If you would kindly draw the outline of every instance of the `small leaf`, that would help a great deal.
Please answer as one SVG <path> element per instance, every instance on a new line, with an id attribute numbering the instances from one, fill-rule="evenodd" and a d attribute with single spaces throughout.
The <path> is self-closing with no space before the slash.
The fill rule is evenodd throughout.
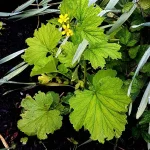
<path id="1" fill-rule="evenodd" d="M 133 129 L 132 127 L 132 133 L 133 137 L 135 137 L 137 139 L 140 137 L 141 133 L 138 127 L 134 127 Z"/>
<path id="2" fill-rule="evenodd" d="M 64 45 L 62 45 L 62 53 L 58 55 L 58 57 L 59 61 L 67 67 L 74 67 L 74 65 L 72 65 L 72 61 L 76 51 L 77 47 L 77 45 L 74 45 L 74 44 L 70 42 L 66 42 L 66 44 Z"/>
<path id="3" fill-rule="evenodd" d="M 45 73 L 48 73 L 57 72 L 55 61 L 53 57 L 54 56 L 50 56 L 48 57 L 44 57 L 43 60 L 42 60 L 37 64 L 35 65 L 31 72 L 30 76 L 33 76 Z"/>
<path id="4" fill-rule="evenodd" d="M 22 137 L 20 140 L 20 141 L 23 145 L 27 144 L 28 140 L 28 137 Z"/>
<path id="5" fill-rule="evenodd" d="M 150 74 L 150 62 L 147 62 L 143 67 L 141 71 L 141 72 Z"/>
<path id="6" fill-rule="evenodd" d="M 109 57 L 113 59 L 116 59 L 121 58 L 121 54 L 122 53 L 118 52 L 120 48 L 120 46 L 119 45 L 114 43 L 110 43 L 102 42 L 102 43 L 96 46 L 92 46 L 87 49 L 84 53 L 84 58 L 85 60 L 89 60 L 93 68 L 96 69 L 99 67 L 102 67 L 103 68 L 106 63 L 105 60 L 108 56 Z"/>
<path id="7" fill-rule="evenodd" d="M 61 73 L 66 74 L 68 71 L 67 67 L 63 64 L 60 64 L 58 67 L 58 71 Z"/>
<path id="8" fill-rule="evenodd" d="M 44 74 L 40 75 L 42 76 L 38 76 L 38 80 L 40 84 L 45 84 L 49 83 L 50 80 L 51 82 L 51 77 L 48 76 Z"/>
<path id="9" fill-rule="evenodd" d="M 138 46 L 134 47 L 131 47 L 129 50 L 129 54 L 130 58 L 134 59 L 137 55 L 138 52 L 140 48 L 139 44 Z"/>
<path id="10" fill-rule="evenodd" d="M 148 143 L 150 143 L 150 134 L 146 132 L 142 132 L 141 134 L 144 140 Z"/>
<path id="11" fill-rule="evenodd" d="M 62 118 L 60 115 L 60 111 L 59 111 L 55 109 L 52 110 L 50 109 L 53 102 L 53 98 L 50 92 L 46 94 L 41 92 L 37 92 L 39 93 L 34 96 L 34 100 L 31 96 L 27 96 L 21 103 L 21 105 L 24 109 L 24 111 L 21 115 L 22 119 L 21 118 L 18 122 L 18 128 L 23 132 L 29 136 L 31 136 L 38 135 L 36 136 L 40 139 L 45 139 L 47 138 L 47 134 L 51 133 L 51 134 L 56 130 L 60 129 L 60 128 L 62 125 Z"/>
<path id="12" fill-rule="evenodd" d="M 137 42 L 138 41 L 134 39 L 132 35 L 128 30 L 127 28 L 125 28 L 121 29 L 118 33 L 117 31 L 116 37 L 119 38 L 120 42 L 125 45 L 128 46 L 134 46 Z"/>
<path id="13" fill-rule="evenodd" d="M 139 123 L 140 125 L 143 124 L 150 123 L 150 111 L 145 111 L 142 116 L 142 118 Z"/>
<path id="14" fill-rule="evenodd" d="M 131 7 L 132 9 L 133 3 L 134 2 L 129 2 L 125 4 L 122 10 L 123 13 L 125 13 L 129 11 L 130 11 Z"/>

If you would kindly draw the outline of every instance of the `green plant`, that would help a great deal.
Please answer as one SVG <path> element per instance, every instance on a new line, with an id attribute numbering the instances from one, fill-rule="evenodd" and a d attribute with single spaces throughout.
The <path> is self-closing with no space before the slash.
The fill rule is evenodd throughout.
<path id="1" fill-rule="evenodd" d="M 64 0 L 61 5 L 60 10 L 61 14 L 59 19 L 51 19 L 46 25 L 42 25 L 42 27 L 35 31 L 33 38 L 28 38 L 26 42 L 29 46 L 22 57 L 29 65 L 34 65 L 30 75 L 33 76 L 43 74 L 40 78 L 40 82 L 46 85 L 52 84 L 55 80 L 55 84 L 63 86 L 70 85 L 75 87 L 75 93 L 69 98 L 68 106 L 72 109 L 67 113 L 70 113 L 70 121 L 77 132 L 82 126 L 89 131 L 91 135 L 91 139 L 104 143 L 105 139 L 109 140 L 114 137 L 119 138 L 125 128 L 127 107 L 130 102 L 129 96 L 128 98 L 123 87 L 123 82 L 116 75 L 116 71 L 109 69 L 103 69 L 106 63 L 105 59 L 109 57 L 111 62 L 112 59 L 121 59 L 121 54 L 119 51 L 120 46 L 116 43 L 109 43 L 108 41 L 109 37 L 103 33 L 102 29 L 98 27 L 104 19 L 101 17 L 97 16 L 101 10 L 98 6 L 94 7 L 94 5 L 88 6 L 88 1 L 83 0 L 75 1 L 70 1 Z M 35 125 L 37 120 L 42 123 L 46 122 L 49 123 L 52 121 L 46 121 L 44 116 L 42 117 L 39 109 L 46 115 L 49 109 L 60 113 L 62 112 L 58 109 L 63 107 L 63 102 L 61 99 L 56 103 L 61 104 L 61 107 L 55 106 L 51 108 L 49 103 L 53 103 L 49 100 L 46 113 L 41 108 L 37 109 L 34 107 L 30 107 L 30 105 L 25 103 L 32 100 L 27 97 L 22 103 L 22 107 L 24 107 L 25 111 L 22 115 L 22 119 L 18 123 L 19 129 L 29 135 L 36 135 L 41 139 L 46 139 L 45 133 L 53 133 L 53 131 L 61 127 L 61 119 L 55 118 L 57 122 L 51 125 L 50 130 L 39 127 L 33 125 L 33 131 L 27 131 L 29 123 Z M 37 102 L 44 103 L 47 101 L 44 95 L 42 97 L 40 93 L 35 96 L 36 103 Z M 57 98 L 54 97 L 53 102 L 55 103 Z M 30 115 L 34 111 L 35 117 Z M 39 96 L 38 100 L 36 100 L 36 96 Z M 44 121 L 40 121 L 39 117 Z M 59 127 L 54 126 L 57 124 Z M 38 113 L 41 116 L 37 116 Z M 37 110 L 33 110 L 33 108 Z"/>
<path id="2" fill-rule="evenodd" d="M 141 10 L 136 2 L 127 1 L 123 0 L 119 2 L 117 0 L 112 4 L 111 0 L 103 10 L 94 1 L 81 0 L 73 1 L 63 0 L 60 7 L 60 14 L 59 18 L 51 18 L 46 25 L 42 24 L 42 26 L 34 32 L 34 37 L 26 39 L 28 49 L 19 51 L 12 55 L 0 60 L 0 64 L 5 62 L 23 53 L 22 57 L 24 62 L 16 66 L 10 74 L 1 79 L 1 83 L 17 83 L 9 80 L 17 74 L 21 72 L 30 65 L 33 66 L 30 76 L 36 76 L 40 84 L 47 86 L 59 86 L 73 88 L 75 92 L 69 93 L 65 93 L 65 97 L 51 91 L 44 93 L 39 91 L 33 98 L 28 95 L 23 100 L 21 104 L 23 111 L 21 115 L 22 119 L 18 120 L 18 127 L 21 131 L 30 136 L 36 135 L 40 139 L 46 139 L 48 134 L 60 129 L 62 125 L 62 119 L 64 115 L 69 115 L 69 119 L 75 130 L 79 130 L 83 127 L 89 131 L 91 140 L 97 140 L 103 144 L 106 140 L 110 140 L 114 138 L 119 138 L 124 130 L 127 122 L 126 115 L 130 101 L 136 99 L 148 80 L 147 68 L 137 78 L 136 76 L 149 58 L 149 42 L 139 38 L 141 34 L 140 32 L 144 26 L 149 26 L 149 22 L 144 22 L 144 16 L 141 15 Z M 146 12 L 145 5 L 142 5 L 145 1 L 140 1 L 142 11 Z M 147 104 L 149 94 L 149 90 L 145 104 Z M 103 2 L 100 5 L 101 7 L 108 2 Z M 30 84 L 36 85 L 36 83 L 23 83 Z M 146 105 L 141 111 L 144 112 Z M 113 11 L 113 15 L 108 14 Z M 112 9 L 116 6 L 116 10 Z M 131 112 L 131 104 L 129 109 Z M 38 122 L 39 126 L 35 126 Z M 30 126 L 31 130 L 27 130 Z M 144 127 L 144 135 L 146 130 Z M 141 58 L 144 53 L 143 59 Z M 112 27 L 108 30 L 106 29 Z"/>

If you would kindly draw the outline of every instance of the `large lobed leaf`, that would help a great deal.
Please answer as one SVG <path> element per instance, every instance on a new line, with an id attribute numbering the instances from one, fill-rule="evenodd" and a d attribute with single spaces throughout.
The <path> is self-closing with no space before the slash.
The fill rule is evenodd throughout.
<path id="1" fill-rule="evenodd" d="M 56 130 L 60 129 L 60 128 L 62 125 L 62 118 L 60 115 L 60 111 L 55 109 L 50 109 L 53 104 L 53 100 L 55 104 L 55 100 L 52 92 L 47 93 L 47 94 L 40 92 L 34 96 L 34 100 L 31 96 L 27 96 L 22 102 L 21 105 L 24 109 L 24 111 L 21 115 L 22 119 L 21 118 L 18 122 L 18 128 L 23 132 L 29 136 L 38 135 L 36 136 L 40 139 L 45 139 L 47 138 L 47 134 L 52 133 Z M 56 100 L 57 102 L 57 98 L 56 96 Z"/>
<path id="2" fill-rule="evenodd" d="M 28 48 L 25 52 L 25 54 L 21 57 L 25 60 L 24 61 L 31 65 L 35 64 L 34 65 L 34 67 L 31 73 L 31 76 L 43 73 L 49 73 L 53 71 L 56 71 L 56 66 L 53 58 L 52 57 L 53 54 L 54 56 L 56 52 L 56 47 L 58 43 L 61 38 L 61 32 L 53 25 L 49 23 L 45 24 L 47 25 L 42 25 L 42 27 L 37 30 L 35 30 L 33 38 L 28 38 L 26 41 L 29 47 Z M 51 55 L 50 57 L 47 57 L 47 55 Z M 48 65 L 49 64 L 51 65 Z"/>
<path id="3" fill-rule="evenodd" d="M 93 90 L 76 91 L 74 97 L 73 97 L 69 100 L 70 106 L 74 109 L 70 116 L 70 120 L 74 127 L 77 131 L 82 128 L 82 126 L 89 131 L 91 135 L 91 139 L 96 140 L 97 140 L 102 143 L 104 143 L 105 139 L 107 140 L 111 140 L 115 136 L 116 138 L 120 137 L 125 128 L 126 120 L 126 116 L 125 114 L 127 110 L 127 107 L 130 102 L 129 96 L 128 98 L 126 94 L 121 88 L 123 83 L 122 82 L 119 78 L 113 77 L 116 73 L 109 70 L 108 72 L 102 72 L 102 74 L 101 75 L 101 71 L 96 74 L 93 79 Z M 108 76 L 110 72 L 111 76 Z M 105 77 L 103 76 L 106 75 Z"/>
<path id="4" fill-rule="evenodd" d="M 72 38 L 73 42 L 78 43 L 79 43 L 84 39 L 88 40 L 89 43 L 92 44 L 98 43 L 102 41 L 106 41 L 107 39 L 106 35 L 104 35 L 103 30 L 97 27 L 102 23 L 103 19 L 103 18 L 98 16 L 98 13 L 102 10 L 97 6 L 95 7 L 92 5 L 88 7 L 88 1 L 86 0 L 78 0 L 77 3 L 77 8 L 76 12 L 75 17 L 77 20 L 77 25 L 74 31 L 74 34 Z"/>
<path id="5" fill-rule="evenodd" d="M 70 0 L 68 3 L 67 0 L 64 0 L 62 3 L 60 10 L 61 10 L 61 14 L 63 14 L 67 13 L 67 14 L 72 17 L 70 18 L 75 17 L 77 23 L 74 29 L 74 33 L 72 37 L 73 43 L 77 44 L 81 43 L 83 39 L 85 39 L 89 41 L 91 45 L 97 42 L 107 40 L 107 38 L 105 34 L 104 36 L 103 30 L 97 27 L 102 23 L 103 19 L 103 18 L 98 16 L 99 12 L 101 11 L 100 7 L 92 5 L 88 6 L 88 1 L 86 0 L 79 0 L 73 1 L 75 0 Z"/>
<path id="6" fill-rule="evenodd" d="M 121 53 L 117 51 L 120 49 L 120 46 L 117 44 L 108 43 L 108 38 L 103 32 L 103 30 L 98 26 L 102 23 L 103 19 L 103 18 L 98 16 L 98 15 L 101 10 L 96 4 L 96 6 L 92 5 L 88 6 L 88 1 L 86 0 L 80 0 L 74 1 L 72 0 L 68 2 L 72 2 L 70 4 L 66 1 L 63 1 L 62 4 L 61 9 L 61 13 L 69 13 L 69 12 L 67 8 L 68 5 L 68 8 L 72 8 L 71 12 L 71 16 L 73 16 L 76 20 L 76 24 L 74 27 L 72 39 L 72 42 L 76 45 L 80 44 L 83 40 L 87 40 L 89 44 L 89 48 L 84 52 L 84 58 L 85 60 L 89 60 L 93 68 L 95 69 L 99 67 L 104 67 L 105 63 L 106 63 L 105 60 L 107 57 L 111 57 L 112 59 L 116 59 L 121 58 Z M 77 11 L 72 11 L 75 9 Z"/>
<path id="7" fill-rule="evenodd" d="M 37 30 L 35 30 L 33 38 L 28 38 L 26 41 L 29 47 L 28 48 L 25 52 L 26 53 L 22 56 L 25 61 L 30 65 L 39 63 L 48 53 L 52 53 L 54 48 L 55 48 L 59 41 L 61 37 L 61 33 L 55 26 L 50 24 L 50 23 L 45 24 L 47 25 L 42 25 L 42 27 Z"/>

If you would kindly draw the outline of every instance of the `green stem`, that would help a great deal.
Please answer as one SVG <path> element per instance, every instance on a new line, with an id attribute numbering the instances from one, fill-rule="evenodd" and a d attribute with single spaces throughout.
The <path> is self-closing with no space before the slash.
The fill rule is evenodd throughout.
<path id="1" fill-rule="evenodd" d="M 86 85 L 87 72 L 86 61 L 83 62 L 84 70 L 84 88 Z"/>

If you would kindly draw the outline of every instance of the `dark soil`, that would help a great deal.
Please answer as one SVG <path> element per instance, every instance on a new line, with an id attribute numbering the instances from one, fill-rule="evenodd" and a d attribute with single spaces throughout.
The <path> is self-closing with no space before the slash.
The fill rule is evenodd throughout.
<path id="1" fill-rule="evenodd" d="M 7 84 L 0 86 L 0 133 L 5 139 L 10 147 L 14 146 L 16 150 L 46 150 L 44 149 L 53 150 L 72 150 L 75 148 L 74 144 L 70 142 L 69 138 L 74 138 L 80 144 L 88 140 L 90 136 L 88 132 L 83 129 L 78 132 L 75 131 L 72 126 L 69 122 L 68 116 L 64 117 L 63 121 L 63 125 L 61 129 L 57 131 L 52 135 L 49 135 L 47 140 L 40 141 L 35 137 L 30 137 L 26 145 L 24 145 L 20 142 L 20 138 L 27 136 L 25 135 L 17 129 L 17 122 L 20 118 L 21 109 L 20 107 L 20 103 L 22 99 L 28 93 L 32 95 L 39 90 L 44 91 L 53 90 L 58 93 L 71 91 L 73 89 L 55 88 L 37 87 L 31 90 L 24 91 L 20 89 L 20 90 L 13 92 L 3 96 L 2 94 L 7 91 L 10 90 L 23 87 L 24 86 L 20 86 Z M 32 37 L 34 30 L 37 26 L 37 17 L 32 17 L 34 18 L 27 19 L 20 21 L 15 22 L 11 21 L 8 21 L 3 18 L 0 19 L 6 23 L 5 29 L 1 31 L 2 35 L 0 35 L 0 59 L 12 53 L 27 47 L 25 41 L 28 37 Z M 118 141 L 118 143 L 116 146 L 116 150 L 147 150 L 146 142 L 142 139 L 137 140 L 133 138 L 131 132 L 132 126 L 136 124 L 136 120 L 134 120 L 134 117 L 131 117 L 127 120 L 131 123 L 126 126 L 126 130 Z M 115 146 L 116 141 L 115 139 L 104 144 L 101 144 L 97 142 L 91 142 L 82 146 L 77 149 L 80 150 L 113 150 Z M 2 78 L 5 74 L 8 71 L 23 60 L 19 57 L 16 59 L 12 60 L 6 64 L 0 65 L 0 78 Z M 11 2 L 11 4 L 5 4 L 7 3 L 2 0 L 0 2 L 0 11 L 8 11 L 8 12 L 13 10 L 24 1 L 23 0 L 15 1 Z M 31 81 L 30 76 L 29 78 L 30 68 L 12 80 L 23 82 L 27 81 Z M 4 148 L 4 147 L 0 140 L 0 148 Z M 41 17 L 41 21 L 46 19 Z M 11 8 L 6 6 L 11 5 Z M 46 16 L 49 18 L 52 16 Z"/>

